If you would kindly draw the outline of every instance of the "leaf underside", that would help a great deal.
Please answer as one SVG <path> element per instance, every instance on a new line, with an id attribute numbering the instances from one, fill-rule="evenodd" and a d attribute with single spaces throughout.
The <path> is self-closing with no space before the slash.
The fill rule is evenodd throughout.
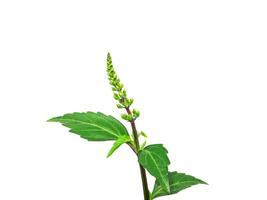
<path id="1" fill-rule="evenodd" d="M 159 181 L 157 180 L 156 180 L 152 194 L 152 197 L 153 199 L 159 197 L 174 194 L 179 192 L 194 185 L 201 184 L 208 184 L 203 181 L 192 176 L 184 174 L 184 173 L 173 172 L 169 172 L 168 176 L 170 188 L 170 193 L 167 193 L 161 185 Z"/>
<path id="2" fill-rule="evenodd" d="M 98 112 L 97 113 L 91 112 L 82 112 L 80 113 L 76 112 L 74 113 L 66 114 L 62 116 L 53 118 L 48 120 L 50 122 L 58 122 L 67 127 L 70 128 L 70 132 L 77 134 L 81 137 L 90 141 L 101 141 L 116 140 L 122 136 L 129 136 L 128 132 L 124 125 L 119 121 L 113 117 L 112 116 L 108 116 L 102 113 Z"/>
<path id="3" fill-rule="evenodd" d="M 141 152 L 139 156 L 139 162 L 150 174 L 156 178 L 161 186 L 165 192 L 169 193 L 170 191 L 169 181 L 168 176 L 168 166 L 170 162 L 167 155 L 168 151 L 164 148 L 162 144 L 153 144 L 155 145 L 150 145 L 144 148 Z"/>

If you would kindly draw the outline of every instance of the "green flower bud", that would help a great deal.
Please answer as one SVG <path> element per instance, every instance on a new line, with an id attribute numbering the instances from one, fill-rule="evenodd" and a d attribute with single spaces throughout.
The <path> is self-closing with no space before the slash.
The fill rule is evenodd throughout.
<path id="1" fill-rule="evenodd" d="M 128 121 L 133 121 L 133 116 L 132 115 L 128 115 L 127 118 Z"/>
<path id="2" fill-rule="evenodd" d="M 117 104 L 117 108 L 121 109 L 125 107 L 124 106 L 120 104 Z"/>
<path id="3" fill-rule="evenodd" d="M 133 111 L 133 115 L 134 113 L 135 115 L 141 112 L 137 111 L 139 110 L 133 109 L 132 113 Z"/>
<path id="4" fill-rule="evenodd" d="M 128 120 L 128 114 L 121 114 L 121 118 L 125 120 Z"/>
<path id="5" fill-rule="evenodd" d="M 134 100 L 135 99 L 129 99 L 129 106 L 133 104 Z"/>
<path id="6" fill-rule="evenodd" d="M 119 100 L 120 98 L 118 94 L 116 93 L 115 92 L 113 96 L 115 100 Z"/>
<path id="7" fill-rule="evenodd" d="M 124 86 L 123 84 L 119 84 L 118 88 L 119 90 L 120 92 Z"/>
<path id="8" fill-rule="evenodd" d="M 139 111 L 135 109 L 133 109 L 133 115 L 135 119 L 139 117 L 140 115 L 140 111 Z"/>

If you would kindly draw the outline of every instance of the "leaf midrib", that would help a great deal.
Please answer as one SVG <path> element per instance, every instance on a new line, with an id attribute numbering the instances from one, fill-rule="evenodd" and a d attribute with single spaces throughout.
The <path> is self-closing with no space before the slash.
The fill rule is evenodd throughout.
<path id="1" fill-rule="evenodd" d="M 112 117 L 113 116 L 107 116 L 102 113 L 103 117 L 105 118 L 105 122 L 108 124 L 117 131 L 120 132 L 120 130 L 117 130 L 119 129 L 115 126 L 114 125 L 111 121 L 110 121 Z M 86 118 L 90 120 L 90 117 L 86 115 L 85 116 Z M 115 118 L 111 120 L 116 120 Z"/>
<path id="2" fill-rule="evenodd" d="M 81 121 L 73 119 L 63 119 L 61 120 L 65 121 L 63 120 L 73 122 L 78 122 L 82 124 L 90 125 L 96 127 L 105 131 L 116 137 L 119 137 L 119 135 L 118 135 L 112 131 L 104 128 L 95 124 L 93 124 L 86 122 Z"/>
<path id="3" fill-rule="evenodd" d="M 174 182 L 176 183 L 170 184 L 170 188 L 174 186 L 178 185 L 182 183 L 185 184 L 183 183 L 195 182 L 191 180 L 192 181 L 188 181 L 178 182 L 179 180 L 178 181 Z M 155 192 L 154 191 L 153 197 L 155 197 L 158 193 L 159 195 L 161 191 L 165 191 L 164 190 L 161 185 L 158 190 Z"/>
<path id="4" fill-rule="evenodd" d="M 167 185 L 167 184 L 163 175 L 160 169 L 157 164 L 157 163 L 153 157 L 151 152 L 147 151 L 148 155 L 150 156 L 156 167 L 160 173 L 159 172 L 161 179 L 162 177 L 162 179 L 164 183 L 166 188 L 168 188 Z M 147 160 L 146 157 L 145 160 Z"/>

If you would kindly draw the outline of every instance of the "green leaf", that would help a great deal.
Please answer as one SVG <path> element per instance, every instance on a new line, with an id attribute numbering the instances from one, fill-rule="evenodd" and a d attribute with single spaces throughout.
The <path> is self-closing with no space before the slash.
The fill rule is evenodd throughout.
<path id="1" fill-rule="evenodd" d="M 121 136 L 127 135 L 128 137 L 128 132 L 124 125 L 112 116 L 108 116 L 102 113 L 86 112 L 81 113 L 75 112 L 76 113 L 66 114 L 62 116 L 53 118 L 48 120 L 50 122 L 59 122 L 63 125 L 69 128 L 70 128 L 70 132 L 80 135 L 81 137 L 90 141 L 101 141 L 116 140 Z"/>
<path id="2" fill-rule="evenodd" d="M 142 131 L 139 133 L 145 138 L 149 137 Z"/>
<path id="3" fill-rule="evenodd" d="M 168 176 L 169 180 L 170 188 L 170 193 L 167 193 L 161 185 L 159 181 L 160 180 L 156 180 L 154 188 L 152 193 L 152 197 L 154 198 L 158 197 L 163 196 L 174 194 L 179 192 L 194 185 L 201 184 L 208 184 L 203 181 L 192 176 L 184 174 L 184 173 L 173 172 L 169 172 Z"/>
<path id="4" fill-rule="evenodd" d="M 145 140 L 140 147 L 140 151 L 142 151 L 145 147 L 147 142 Z"/>
<path id="5" fill-rule="evenodd" d="M 168 151 L 164 148 L 162 144 L 153 144 L 155 145 L 150 145 L 146 147 L 140 152 L 139 157 L 139 163 L 153 176 L 157 179 L 164 190 L 166 193 L 170 192 L 170 189 L 168 177 L 168 166 L 170 162 L 167 155 Z"/>
<path id="6" fill-rule="evenodd" d="M 122 135 L 124 136 L 120 136 L 114 143 L 112 147 L 108 153 L 107 157 L 109 157 L 123 144 L 131 141 L 130 137 L 127 135 Z"/>

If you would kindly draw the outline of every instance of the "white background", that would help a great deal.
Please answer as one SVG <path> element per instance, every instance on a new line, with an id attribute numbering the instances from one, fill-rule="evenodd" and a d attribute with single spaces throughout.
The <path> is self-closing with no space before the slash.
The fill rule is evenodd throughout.
<path id="1" fill-rule="evenodd" d="M 137 121 L 138 129 L 149 133 L 149 143 L 162 143 L 168 148 L 171 161 L 170 170 L 176 170 L 196 176 L 208 182 L 209 186 L 199 185 L 186 190 L 176 195 L 162 198 L 167 199 L 194 200 L 198 199 L 215 200 L 239 199 L 246 200 L 267 200 L 266 190 L 267 168 L 266 158 L 267 82 L 266 76 L 267 52 L 267 8 L 266 1 L 252 0 L 223 0 L 150 1 L 138 0 L 134 1 L 102 0 L 92 1 L 48 0 L 44 1 L 28 0 L 21 1 L 1 0 L 0 5 L 0 137 L 0 200 L 86 200 L 90 199 L 142 200 L 141 181 L 136 160 L 130 149 L 125 146 L 120 149 L 109 159 L 104 158 L 112 143 L 90 143 L 70 133 L 61 125 L 45 122 L 48 118 L 76 111 L 99 111 L 119 117 L 105 73 L 105 62 L 107 51 L 111 52 L 117 71 L 128 90 L 129 95 L 135 98 L 135 107 L 141 110 L 142 117 Z M 152 188 L 153 179 L 149 179 Z"/>

